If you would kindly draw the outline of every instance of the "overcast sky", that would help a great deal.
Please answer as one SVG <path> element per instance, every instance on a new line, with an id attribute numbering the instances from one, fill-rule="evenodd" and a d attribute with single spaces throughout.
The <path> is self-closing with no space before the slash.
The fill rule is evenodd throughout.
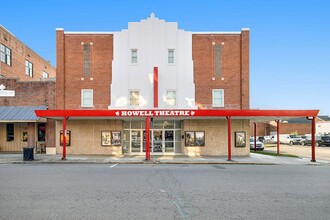
<path id="1" fill-rule="evenodd" d="M 250 101 L 252 109 L 319 109 L 321 115 L 330 115 L 330 3 L 326 0 L 270 0 L 264 1 L 260 0 L 165 0 L 126 0 L 102 1 L 52 0 L 16 1 L 12 0 L 1 4 L 0 17 L 0 23 L 33 50 L 56 66 L 55 35 L 55 28 L 62 28 L 66 31 L 117 31 L 127 28 L 127 22 L 136 22 L 149 17 L 151 12 L 155 13 L 156 17 L 171 22 L 178 22 L 179 28 L 189 31 L 239 31 L 244 27 L 250 28 Z"/>

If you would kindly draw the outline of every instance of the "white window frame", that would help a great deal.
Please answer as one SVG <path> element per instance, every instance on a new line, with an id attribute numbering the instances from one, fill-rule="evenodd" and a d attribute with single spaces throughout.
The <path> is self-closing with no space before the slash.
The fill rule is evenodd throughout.
<path id="1" fill-rule="evenodd" d="M 30 61 L 26 60 L 25 61 L 25 72 L 27 76 L 32 77 L 33 77 L 33 65 Z"/>
<path id="2" fill-rule="evenodd" d="M 11 63 L 11 49 L 10 49 L 7 47 L 5 47 L 6 51 L 6 61 L 7 65 L 9 65 L 10 67 Z"/>
<path id="3" fill-rule="evenodd" d="M 168 64 L 175 64 L 175 49 L 168 49 Z M 170 56 L 171 55 L 173 56 Z"/>
<path id="4" fill-rule="evenodd" d="M 43 77 L 44 79 L 49 78 L 49 74 L 47 72 L 43 71 Z"/>
<path id="5" fill-rule="evenodd" d="M 0 46 L 0 58 L 1 62 L 6 63 L 6 60 L 5 47 L 2 43 Z"/>
<path id="6" fill-rule="evenodd" d="M 169 106 L 177 106 L 177 95 L 176 90 L 167 90 L 166 93 L 166 105 Z M 169 93 L 173 93 L 174 91 L 174 98 L 173 97 L 169 97 Z M 174 104 L 173 104 L 170 102 L 174 99 Z"/>
<path id="7" fill-rule="evenodd" d="M 129 105 L 132 106 L 139 106 L 140 104 L 140 91 L 138 90 L 130 90 L 129 93 Z M 137 98 L 135 96 L 135 99 L 132 95 L 133 93 L 137 93 Z M 134 100 L 135 100 L 136 102 L 136 98 L 137 100 L 137 104 L 135 104 L 131 101 Z"/>
<path id="8" fill-rule="evenodd" d="M 81 107 L 93 107 L 93 89 L 81 89 Z M 85 102 L 86 98 L 85 96 L 85 92 L 90 92 L 92 97 L 91 100 L 91 104 L 86 104 Z"/>
<path id="9" fill-rule="evenodd" d="M 138 64 L 138 49 L 131 49 L 130 63 L 134 65 L 134 64 Z M 132 55 L 136 54 L 135 55 L 135 56 Z"/>
<path id="10" fill-rule="evenodd" d="M 0 46 L 0 58 L 1 62 L 5 63 L 10 66 L 11 66 L 11 49 L 2 44 Z"/>
<path id="11" fill-rule="evenodd" d="M 212 107 L 224 107 L 224 89 L 212 89 Z M 215 93 L 218 93 L 216 92 L 221 92 L 221 98 L 215 98 Z M 222 102 L 222 104 L 218 104 L 214 101 L 217 99 L 220 99 Z"/>

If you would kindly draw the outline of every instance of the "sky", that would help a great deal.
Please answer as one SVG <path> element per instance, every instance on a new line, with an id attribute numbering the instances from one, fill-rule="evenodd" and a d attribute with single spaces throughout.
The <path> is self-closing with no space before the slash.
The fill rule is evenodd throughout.
<path id="1" fill-rule="evenodd" d="M 0 12 L 0 23 L 18 38 L 41 56 L 56 66 L 56 52 L 55 29 L 62 28 L 66 31 L 119 31 L 127 28 L 128 22 L 137 22 L 150 16 L 151 11 L 159 18 L 169 22 L 178 22 L 179 28 L 188 31 L 239 31 L 243 28 L 250 28 L 250 109 L 320 109 L 320 115 L 330 115 L 330 2 L 326 0 L 170 0 L 101 0 L 88 1 L 68 0 L 34 0 L 30 1 L 12 0 L 2 4 Z"/>

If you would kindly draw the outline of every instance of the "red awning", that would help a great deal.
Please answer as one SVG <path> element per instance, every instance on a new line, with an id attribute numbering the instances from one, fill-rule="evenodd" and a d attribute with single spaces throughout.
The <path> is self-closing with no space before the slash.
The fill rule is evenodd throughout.
<path id="1" fill-rule="evenodd" d="M 229 116 L 235 119 L 248 119 L 254 121 L 261 121 L 282 120 L 295 117 L 316 117 L 320 110 L 227 110 L 202 110 L 196 109 L 198 110 L 174 109 L 159 109 L 144 110 L 140 109 L 138 110 L 126 109 L 124 110 L 36 110 L 35 112 L 38 117 L 41 117 L 53 119 L 61 119 L 64 117 L 70 117 L 70 119 L 121 119 L 138 118 L 153 117 L 157 118 L 190 119 L 221 119 Z"/>

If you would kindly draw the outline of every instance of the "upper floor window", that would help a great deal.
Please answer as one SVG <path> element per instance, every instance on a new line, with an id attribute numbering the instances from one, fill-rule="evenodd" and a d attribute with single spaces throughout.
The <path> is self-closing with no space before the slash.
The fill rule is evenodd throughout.
<path id="1" fill-rule="evenodd" d="M 173 64 L 174 62 L 174 49 L 169 49 L 168 52 L 168 62 L 169 64 Z"/>
<path id="2" fill-rule="evenodd" d="M 224 107 L 224 90 L 222 89 L 213 89 L 212 92 L 212 106 L 215 107 Z"/>
<path id="3" fill-rule="evenodd" d="M 33 64 L 30 62 L 26 60 L 25 63 L 25 71 L 27 76 L 33 77 Z"/>
<path id="4" fill-rule="evenodd" d="M 130 103 L 128 103 L 132 106 L 139 106 L 139 91 L 130 91 Z"/>
<path id="5" fill-rule="evenodd" d="M 138 63 L 138 59 L 137 55 L 138 57 L 137 49 L 132 49 L 131 52 L 131 63 L 134 64 Z"/>
<path id="6" fill-rule="evenodd" d="M 0 56 L 1 62 L 8 64 L 6 65 L 11 65 L 11 49 L 10 49 L 4 45 L 2 43 L 0 46 Z"/>
<path id="7" fill-rule="evenodd" d="M 81 92 L 81 107 L 93 107 L 93 89 L 82 89 Z"/>
<path id="8" fill-rule="evenodd" d="M 171 90 L 167 90 L 169 91 L 166 91 L 166 105 L 169 106 L 176 106 L 176 91 Z"/>
<path id="9" fill-rule="evenodd" d="M 43 71 L 43 78 L 49 78 L 49 74 L 47 72 Z"/>

